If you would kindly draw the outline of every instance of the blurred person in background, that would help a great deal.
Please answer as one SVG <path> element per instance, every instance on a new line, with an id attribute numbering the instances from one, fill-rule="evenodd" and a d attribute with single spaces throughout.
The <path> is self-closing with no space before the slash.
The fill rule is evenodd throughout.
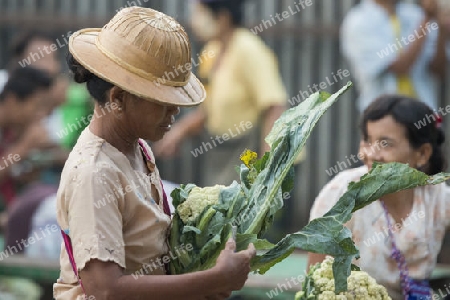
<path id="1" fill-rule="evenodd" d="M 402 300 L 408 295 L 414 294 L 417 298 L 411 297 L 406 299 L 430 299 L 429 279 L 436 265 L 437 257 L 440 251 L 446 230 L 450 225 L 450 189 L 445 183 L 425 186 L 389 194 L 354 213 L 351 219 L 346 225 L 352 233 L 354 241 L 360 252 L 360 259 L 354 262 L 385 287 L 393 300 Z M 349 183 L 357 181 L 372 168 L 374 162 L 385 163 L 396 162 L 405 163 L 429 175 L 433 175 L 443 171 L 446 165 L 443 149 L 444 135 L 439 118 L 435 118 L 432 122 L 418 129 L 416 123 L 435 113 L 425 103 L 403 96 L 381 96 L 370 104 L 363 114 L 361 126 L 362 135 L 359 153 L 363 156 L 364 166 L 341 172 L 324 187 L 314 202 L 310 215 L 311 220 L 324 216 L 346 191 Z M 309 258 L 309 265 L 324 261 L 325 255 L 310 253 Z M 408 292 L 407 281 L 411 289 Z"/>
<path id="2" fill-rule="evenodd" d="M 66 100 L 66 94 L 68 90 L 68 79 L 61 75 L 61 64 L 58 57 L 56 45 L 51 35 L 41 31 L 27 31 L 18 34 L 10 45 L 10 57 L 8 61 L 7 70 L 2 70 L 2 79 L 7 79 L 17 72 L 31 68 L 45 74 L 53 82 L 44 96 L 34 116 L 26 119 L 28 123 L 23 134 L 25 141 L 27 136 L 35 140 L 45 141 L 45 147 L 28 147 L 26 155 L 21 155 L 21 161 L 11 166 L 15 176 L 16 188 L 13 199 L 13 205 L 8 205 L 8 212 L 4 214 L 0 225 L 5 231 L 5 247 L 16 245 L 16 240 L 26 239 L 30 231 L 33 214 L 42 202 L 50 195 L 56 193 L 62 167 L 68 155 L 68 149 L 65 149 L 55 133 L 60 130 L 61 122 L 57 122 L 59 114 L 59 108 Z M 8 89 L 7 85 L 0 83 L 0 89 Z M 25 91 L 27 86 L 21 86 Z"/>
<path id="3" fill-rule="evenodd" d="M 4 203 L 10 204 L 13 200 L 16 193 L 9 180 L 16 174 L 15 170 L 17 165 L 6 160 L 10 154 L 20 157 L 16 162 L 20 164 L 20 161 L 27 158 L 34 149 L 44 149 L 52 145 L 52 143 L 45 134 L 44 128 L 37 124 L 46 112 L 44 105 L 48 91 L 52 83 L 51 77 L 46 73 L 40 70 L 30 67 L 25 67 L 13 71 L 0 94 L 0 154 L 3 158 L 0 164 L 4 164 L 0 169 L 0 182 L 4 183 L 9 182 L 1 190 Z"/>
<path id="4" fill-rule="evenodd" d="M 171 157 L 176 154 L 183 140 L 189 137 L 203 133 L 199 148 L 191 151 L 202 150 L 195 155 L 203 155 L 204 165 L 202 172 L 202 185 L 228 184 L 239 178 L 234 166 L 240 164 L 239 159 L 241 153 L 247 148 L 264 153 L 269 150 L 264 140 L 274 123 L 285 109 L 287 96 L 279 71 L 276 57 L 260 38 L 244 28 L 243 0 L 199 0 L 194 2 L 192 25 L 194 32 L 206 45 L 198 58 L 200 64 L 199 75 L 207 90 L 207 99 L 203 105 L 182 118 L 164 138 L 161 142 L 155 145 L 155 155 L 162 157 Z"/>
<path id="5" fill-rule="evenodd" d="M 30 156 L 35 149 L 46 149 L 53 144 L 46 134 L 45 129 L 39 122 L 46 115 L 45 103 L 52 80 L 48 74 L 40 70 L 30 67 L 17 69 L 12 72 L 0 95 L 0 155 L 2 159 L 0 162 L 0 203 L 2 203 L 4 209 L 11 206 L 16 197 L 28 181 L 28 177 L 22 177 L 22 170 L 24 161 Z M 2 225 L 4 225 L 5 219 L 3 214 L 2 221 Z"/>
<path id="6" fill-rule="evenodd" d="M 416 98 L 424 102 L 434 109 L 438 107 L 439 101 L 438 96 L 440 80 L 444 77 L 446 65 L 445 44 L 445 35 L 437 18 L 437 0 L 422 0 L 420 6 L 402 1 L 390 0 L 364 0 L 353 8 L 352 8 L 345 18 L 341 30 L 341 41 L 342 53 L 349 63 L 360 94 L 357 105 L 359 110 L 363 111 L 371 102 L 379 96 L 387 93 L 404 95 Z"/>
<path id="7" fill-rule="evenodd" d="M 65 46 L 64 42 L 68 39 L 69 32 L 56 39 L 51 35 L 45 32 L 37 31 L 28 31 L 21 33 L 11 44 L 10 49 L 11 59 L 9 60 L 8 71 L 28 65 L 47 71 L 55 82 L 52 88 L 46 103 L 48 107 L 48 116 L 44 121 L 49 136 L 64 149 L 71 150 L 83 129 L 87 126 L 88 122 L 80 122 L 83 117 L 87 117 L 93 111 L 93 105 L 87 92 L 62 73 L 62 65 L 58 54 L 61 46 Z"/>
<path id="8" fill-rule="evenodd" d="M 53 78 L 54 82 L 47 99 L 43 104 L 47 109 L 47 114 L 50 114 L 53 110 L 64 102 L 64 92 L 67 87 L 67 80 L 62 80 L 62 77 L 58 76 L 61 71 L 60 63 L 57 56 L 57 52 L 48 50 L 54 42 L 52 36 L 46 32 L 34 31 L 26 31 L 18 34 L 17 37 L 12 40 L 9 48 L 10 56 L 8 60 L 7 70 L 1 70 L 2 75 L 1 78 L 7 78 L 11 72 L 17 69 L 29 66 L 45 71 Z"/>
<path id="9" fill-rule="evenodd" d="M 22 179 L 22 186 L 12 206 L 8 210 L 7 215 L 1 223 L 6 227 L 6 236 L 5 247 L 12 246 L 22 239 L 27 239 L 28 235 L 33 233 L 33 223 L 43 227 L 56 223 L 48 218 L 50 209 L 56 219 L 51 199 L 56 193 L 62 168 L 70 150 L 76 142 L 80 133 L 88 125 L 87 120 L 83 123 L 79 121 L 83 116 L 87 116 L 92 110 L 92 104 L 89 100 L 89 95 L 83 88 L 70 81 L 61 71 L 62 67 L 59 59 L 58 52 L 61 42 L 57 42 L 49 33 L 38 31 L 28 31 L 20 34 L 11 42 L 8 69 L 3 71 L 7 78 L 8 74 L 17 70 L 31 66 L 44 72 L 52 79 L 53 83 L 40 107 L 43 112 L 40 118 L 35 120 L 34 124 L 29 127 L 35 137 L 47 141 L 50 146 L 44 149 L 35 148 L 15 166 L 16 175 Z M 52 251 L 39 251 L 42 256 L 51 256 Z M 48 249 L 48 247 L 35 248 L 38 249 Z M 56 234 L 56 238 L 61 238 Z M 45 241 L 50 242 L 50 238 Z M 20 249 L 21 254 L 24 249 Z"/>

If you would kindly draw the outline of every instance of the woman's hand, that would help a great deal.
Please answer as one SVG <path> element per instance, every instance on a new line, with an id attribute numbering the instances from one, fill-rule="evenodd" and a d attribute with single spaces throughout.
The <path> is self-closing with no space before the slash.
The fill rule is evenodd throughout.
<path id="1" fill-rule="evenodd" d="M 250 270 L 250 261 L 256 254 L 256 250 L 253 244 L 249 244 L 248 249 L 235 253 L 236 245 L 234 241 L 231 238 L 226 244 L 225 248 L 218 257 L 215 268 L 219 276 L 221 285 L 224 291 L 220 295 L 229 295 L 230 292 L 242 289 L 248 277 Z M 210 298 L 214 300 L 218 298 Z"/>

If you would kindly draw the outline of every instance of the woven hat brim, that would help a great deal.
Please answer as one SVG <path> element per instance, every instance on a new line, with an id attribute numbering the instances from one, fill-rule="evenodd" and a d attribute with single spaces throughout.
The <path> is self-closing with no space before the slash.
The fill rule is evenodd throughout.
<path id="1" fill-rule="evenodd" d="M 114 62 L 100 51 L 95 44 L 98 35 L 101 29 L 99 28 L 87 28 L 74 33 L 71 37 L 69 43 L 69 50 L 77 61 L 92 73 L 130 93 L 147 100 L 157 102 L 161 104 L 168 104 L 180 106 L 196 106 L 203 102 L 206 96 L 206 91 L 201 83 L 195 75 L 191 73 L 188 83 L 184 86 L 178 87 L 163 85 L 161 82 L 145 79 L 133 73 Z"/>

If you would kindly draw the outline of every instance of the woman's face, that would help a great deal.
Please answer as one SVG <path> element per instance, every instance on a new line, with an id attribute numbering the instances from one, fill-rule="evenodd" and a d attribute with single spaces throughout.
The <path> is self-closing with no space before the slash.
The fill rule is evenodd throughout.
<path id="1" fill-rule="evenodd" d="M 10 118 L 12 121 L 12 125 L 23 127 L 25 127 L 34 122 L 39 120 L 43 118 L 47 115 L 47 110 L 45 104 L 46 99 L 48 96 L 48 91 L 41 89 L 39 89 L 24 99 L 19 100 L 17 96 L 11 95 L 7 95 L 7 109 L 9 113 Z"/>
<path id="2" fill-rule="evenodd" d="M 219 37 L 220 33 L 220 26 L 219 22 L 210 9 L 204 5 L 197 1 L 193 5 L 193 9 L 191 21 L 191 25 L 195 35 L 201 40 L 205 42 Z"/>
<path id="3" fill-rule="evenodd" d="M 180 112 L 179 106 L 169 105 L 163 105 L 142 99 L 138 97 L 128 94 L 133 98 L 127 102 L 126 116 L 126 120 L 124 120 L 131 132 L 136 133 L 138 137 L 154 142 L 163 138 L 164 134 L 170 131 L 171 127 L 175 120 L 175 116 Z"/>
<path id="4" fill-rule="evenodd" d="M 423 165 L 428 161 L 423 158 L 421 151 L 412 148 L 407 137 L 407 132 L 405 127 L 394 120 L 390 115 L 376 121 L 369 121 L 367 124 L 367 140 L 361 140 L 360 147 L 360 154 L 362 154 L 364 163 L 370 170 L 372 167 L 373 162 L 388 163 L 392 162 L 407 163 L 411 167 L 417 168 Z"/>

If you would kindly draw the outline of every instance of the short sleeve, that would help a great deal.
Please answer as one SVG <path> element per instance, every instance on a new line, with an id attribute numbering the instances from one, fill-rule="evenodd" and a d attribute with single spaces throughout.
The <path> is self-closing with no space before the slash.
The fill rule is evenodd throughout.
<path id="1" fill-rule="evenodd" d="M 271 106 L 278 105 L 286 105 L 287 94 L 281 78 L 277 61 L 275 54 L 261 41 L 258 40 L 242 50 L 242 55 L 240 59 L 244 79 L 260 111 L 263 111 Z"/>
<path id="2" fill-rule="evenodd" d="M 63 191 L 61 195 L 67 215 L 69 235 L 72 242 L 75 261 L 79 270 L 82 270 L 91 259 L 97 259 L 103 261 L 111 261 L 116 263 L 123 268 L 126 268 L 125 259 L 124 242 L 122 232 L 122 216 L 119 202 L 122 202 L 123 194 L 117 172 L 110 167 L 105 166 L 94 169 L 86 167 L 76 169 L 76 171 L 70 172 L 67 180 L 64 181 Z"/>

